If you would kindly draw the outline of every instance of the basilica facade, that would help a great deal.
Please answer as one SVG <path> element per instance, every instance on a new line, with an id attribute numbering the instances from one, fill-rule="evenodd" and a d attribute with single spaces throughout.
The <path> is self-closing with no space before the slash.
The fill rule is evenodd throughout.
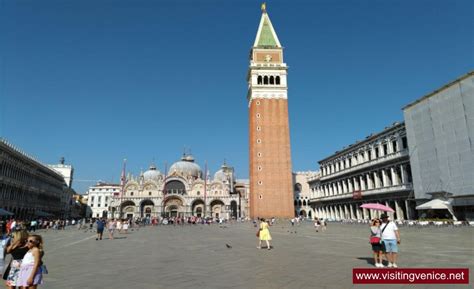
<path id="1" fill-rule="evenodd" d="M 201 217 L 223 218 L 228 219 L 248 216 L 248 202 L 249 186 L 247 180 L 236 180 L 233 168 L 225 163 L 212 177 L 208 174 L 204 174 L 200 167 L 191 155 L 185 154 L 180 160 L 171 165 L 168 171 L 163 173 L 158 170 L 155 165 L 151 165 L 148 170 L 137 176 L 129 175 L 122 184 L 122 192 L 115 193 L 111 204 L 109 217 L 137 218 L 170 217 L 188 217 L 192 216 Z"/>

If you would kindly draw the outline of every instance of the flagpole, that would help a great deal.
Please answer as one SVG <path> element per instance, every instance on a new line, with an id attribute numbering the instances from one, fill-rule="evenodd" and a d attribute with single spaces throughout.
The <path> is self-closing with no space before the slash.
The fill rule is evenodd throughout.
<path id="1" fill-rule="evenodd" d="M 164 175 L 163 183 L 162 198 L 162 218 L 165 214 L 164 206 L 165 198 L 165 194 L 166 196 L 165 190 L 167 175 L 167 162 L 165 162 Z"/>
<path id="2" fill-rule="evenodd" d="M 122 206 L 124 191 L 125 184 L 126 180 L 126 159 L 123 160 L 123 165 L 121 177 L 121 186 L 120 201 L 120 205 L 119 203 L 120 208 L 119 212 L 119 216 L 122 220 L 123 215 Z"/>
<path id="3" fill-rule="evenodd" d="M 204 180 L 204 218 L 208 217 L 207 216 L 207 160 L 205 163 Z"/>

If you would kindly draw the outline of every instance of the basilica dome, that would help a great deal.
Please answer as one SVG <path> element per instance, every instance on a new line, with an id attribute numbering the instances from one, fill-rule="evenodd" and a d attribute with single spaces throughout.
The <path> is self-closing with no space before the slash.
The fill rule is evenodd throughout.
<path id="1" fill-rule="evenodd" d="M 221 169 L 217 171 L 214 175 L 214 179 L 216 180 L 223 181 L 221 182 L 227 181 L 228 177 L 224 171 L 222 170 L 224 169 Z"/>
<path id="2" fill-rule="evenodd" d="M 143 175 L 145 181 L 150 180 L 158 180 L 161 175 L 161 174 L 156 168 L 156 166 L 152 164 L 149 168 Z"/>
<path id="3" fill-rule="evenodd" d="M 183 156 L 180 161 L 177 162 L 172 165 L 171 166 L 169 170 L 169 175 L 172 175 L 174 173 L 178 173 L 184 176 L 192 176 L 196 178 L 197 178 L 201 177 L 202 173 L 200 166 L 195 163 L 194 162 L 194 158 L 190 155 L 183 155 Z"/>

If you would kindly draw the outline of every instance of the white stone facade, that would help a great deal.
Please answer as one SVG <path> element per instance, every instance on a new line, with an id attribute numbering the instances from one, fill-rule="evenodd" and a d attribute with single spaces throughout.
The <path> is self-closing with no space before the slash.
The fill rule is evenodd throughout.
<path id="1" fill-rule="evenodd" d="M 114 194 L 119 195 L 122 187 L 118 184 L 111 184 L 98 182 L 95 186 L 90 187 L 87 192 L 87 204 L 90 210 L 86 213 L 87 217 L 94 217 L 92 218 L 104 217 L 106 218 L 111 216 L 109 212 L 112 202 Z"/>
<path id="2" fill-rule="evenodd" d="M 311 189 L 309 185 L 308 180 L 312 179 L 318 176 L 320 172 L 310 171 L 305 172 L 293 172 L 294 196 L 295 216 L 301 216 L 306 217 L 312 219 L 314 215 L 313 209 L 310 205 L 310 200 L 312 196 L 311 193 Z"/>
<path id="3" fill-rule="evenodd" d="M 396 212 L 388 214 L 393 218 L 400 220 L 414 218 L 414 203 L 407 200 L 413 193 L 411 170 L 409 162 L 409 155 L 405 127 L 404 123 L 396 123 L 381 132 L 367 137 L 364 141 L 357 142 L 327 158 L 320 161 L 321 177 L 310 182 L 312 194 L 311 203 L 317 217 L 336 220 L 351 219 L 368 219 L 376 216 L 380 213 L 360 208 L 363 203 L 380 203 L 392 207 Z"/>
<path id="4" fill-rule="evenodd" d="M 72 166 L 73 165 L 67 165 L 63 163 L 59 163 L 61 164 L 49 165 L 47 166 L 49 167 L 58 173 L 62 175 L 65 181 L 67 186 L 70 188 L 72 187 L 73 177 L 74 170 Z"/>
<path id="5" fill-rule="evenodd" d="M 205 180 L 201 170 L 190 155 L 185 155 L 181 160 L 172 165 L 166 175 L 158 171 L 153 164 L 149 170 L 137 176 L 129 175 L 124 185 L 122 193 L 114 197 L 110 213 L 114 217 L 134 218 L 153 217 L 171 217 L 175 216 L 184 217 L 195 216 L 202 217 L 235 218 L 248 216 L 248 183 L 237 182 L 234 177 L 233 168 L 224 164 L 220 170 L 215 173 L 213 179 L 209 175 Z"/>

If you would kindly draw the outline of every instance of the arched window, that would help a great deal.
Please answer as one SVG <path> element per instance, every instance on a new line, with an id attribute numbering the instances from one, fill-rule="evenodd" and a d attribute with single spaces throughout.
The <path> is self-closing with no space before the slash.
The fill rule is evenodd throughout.
<path id="1" fill-rule="evenodd" d="M 307 202 L 306 204 L 306 200 L 303 201 L 303 206 L 306 206 Z"/>
<path id="2" fill-rule="evenodd" d="M 274 84 L 274 76 L 270 76 L 270 84 Z"/>
<path id="3" fill-rule="evenodd" d="M 297 206 L 297 200 L 294 200 L 294 206 Z"/>
<path id="4" fill-rule="evenodd" d="M 302 201 L 300 199 L 298 202 L 298 206 L 302 206 Z"/>
<path id="5" fill-rule="evenodd" d="M 276 84 L 275 82 L 276 85 L 280 85 L 280 77 L 278 76 L 276 76 L 275 80 Z"/>
<path id="6" fill-rule="evenodd" d="M 185 186 L 182 182 L 175 180 L 171 180 L 173 181 L 169 181 L 165 186 L 165 193 L 168 194 L 179 194 L 183 195 L 187 193 L 186 192 Z"/>
<path id="7" fill-rule="evenodd" d="M 301 192 L 302 190 L 302 185 L 300 183 L 296 183 L 294 187 L 294 190 L 297 192 Z"/>
<path id="8" fill-rule="evenodd" d="M 257 84 L 261 85 L 262 83 L 262 76 L 258 76 L 257 80 Z"/>
<path id="9" fill-rule="evenodd" d="M 264 76 L 264 84 L 267 85 L 268 83 L 268 76 Z"/>

